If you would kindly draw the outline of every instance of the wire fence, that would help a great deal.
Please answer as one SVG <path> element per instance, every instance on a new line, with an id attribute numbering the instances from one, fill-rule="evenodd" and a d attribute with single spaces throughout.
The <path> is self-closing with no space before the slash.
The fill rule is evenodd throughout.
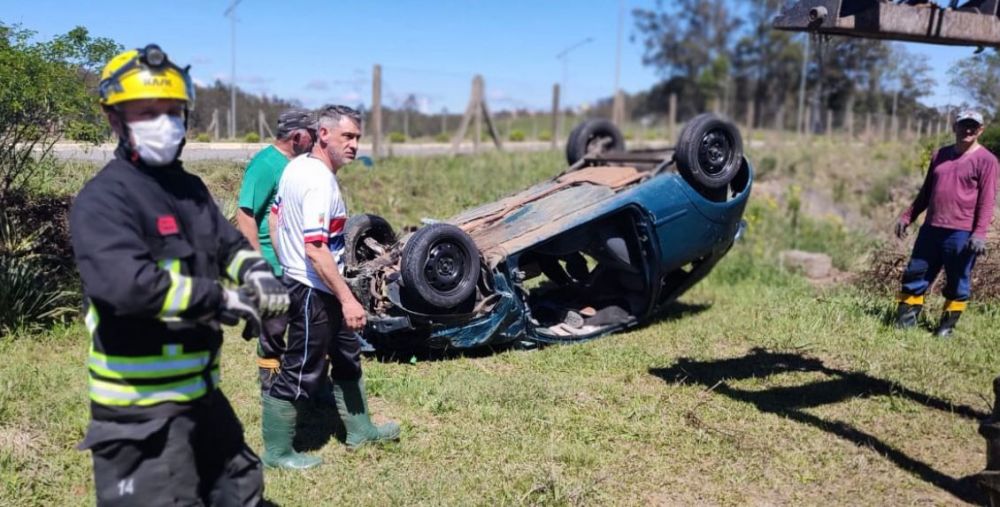
<path id="1" fill-rule="evenodd" d="M 465 73 L 410 67 L 376 65 L 372 74 L 357 70 L 345 78 L 310 84 L 327 92 L 324 102 L 347 104 L 360 109 L 364 118 L 364 137 L 382 146 L 403 143 L 461 143 L 481 139 L 490 124 L 502 142 L 562 142 L 574 125 L 589 118 L 613 118 L 613 86 L 595 81 L 564 79 L 563 83 L 546 84 L 536 80 L 506 76 L 483 76 L 483 89 L 476 105 L 474 78 Z M 801 109 L 796 104 L 795 97 L 785 97 L 783 104 L 764 112 L 755 111 L 754 102 L 710 100 L 703 106 L 679 103 L 675 94 L 651 105 L 649 95 L 623 97 L 624 105 L 618 124 L 626 139 L 654 141 L 675 139 L 683 119 L 697 112 L 712 111 L 729 118 L 739 125 L 748 137 L 756 131 L 768 131 L 801 136 L 833 136 L 863 140 L 908 141 L 941 134 L 950 128 L 951 110 L 857 112 L 848 106 L 838 110 L 820 110 L 814 102 Z M 274 130 L 277 113 L 271 108 L 241 115 L 237 131 L 242 133 L 243 140 L 265 141 Z M 220 140 L 220 132 L 227 132 L 228 109 L 218 108 L 211 111 L 211 121 L 197 132 L 198 141 Z M 479 106 L 487 116 L 485 128 L 482 121 L 470 122 L 469 118 Z M 583 97 L 605 97 L 590 102 Z"/>

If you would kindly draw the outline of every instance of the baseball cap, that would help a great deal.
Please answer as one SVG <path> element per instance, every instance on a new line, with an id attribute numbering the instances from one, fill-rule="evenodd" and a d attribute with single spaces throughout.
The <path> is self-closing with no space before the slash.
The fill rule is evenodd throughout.
<path id="1" fill-rule="evenodd" d="M 976 111 L 972 110 L 962 110 L 957 114 L 955 120 L 955 124 L 967 120 L 971 120 L 983 126 L 984 122 L 982 114 Z"/>
<path id="2" fill-rule="evenodd" d="M 286 136 L 291 132 L 297 129 L 315 129 L 315 120 L 312 114 L 307 110 L 293 108 L 285 110 L 279 115 L 276 134 L 278 138 L 282 138 Z"/>

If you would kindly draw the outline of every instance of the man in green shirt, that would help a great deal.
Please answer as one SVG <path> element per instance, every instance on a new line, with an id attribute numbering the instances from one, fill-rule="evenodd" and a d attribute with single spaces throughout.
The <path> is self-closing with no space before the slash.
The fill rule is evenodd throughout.
<path id="1" fill-rule="evenodd" d="M 252 158 L 245 173 L 238 201 L 237 224 L 240 231 L 255 249 L 261 252 L 277 276 L 281 276 L 282 270 L 274 251 L 268 227 L 267 217 L 279 182 L 285 167 L 291 158 L 310 151 L 315 139 L 315 129 L 314 120 L 309 112 L 299 109 L 288 109 L 279 116 L 275 143 L 263 149 Z"/>
<path id="2" fill-rule="evenodd" d="M 254 248 L 259 251 L 270 266 L 275 275 L 281 278 L 283 271 L 275 253 L 267 219 L 284 169 L 292 158 L 310 151 L 316 139 L 315 120 L 309 112 L 301 109 L 287 109 L 279 115 L 275 142 L 258 152 L 251 160 L 245 172 L 238 201 L 237 220 L 238 229 Z M 276 370 L 280 364 L 278 359 L 285 346 L 283 337 L 288 318 L 265 320 L 258 344 L 258 368 L 262 387 L 272 381 Z"/>

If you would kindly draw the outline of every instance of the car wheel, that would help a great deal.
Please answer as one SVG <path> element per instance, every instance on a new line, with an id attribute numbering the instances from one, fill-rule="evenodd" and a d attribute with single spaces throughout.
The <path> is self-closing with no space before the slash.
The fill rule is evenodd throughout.
<path id="1" fill-rule="evenodd" d="M 704 189 L 714 190 L 726 187 L 739 171 L 743 161 L 743 149 L 741 135 L 735 126 L 714 114 L 706 113 L 697 116 L 687 123 L 680 134 L 674 155 L 680 173 L 690 182 Z"/>
<path id="2" fill-rule="evenodd" d="M 401 276 L 405 291 L 436 310 L 447 310 L 458 306 L 469 299 L 475 291 L 480 268 L 479 251 L 471 237 L 461 229 L 451 224 L 438 223 L 426 226 L 416 231 L 406 243 L 403 249 L 401 261 Z"/>
<path id="3" fill-rule="evenodd" d="M 580 158 L 578 157 L 574 158 L 574 152 L 575 140 L 578 136 L 580 131 L 586 122 L 578 124 L 570 133 L 565 148 L 566 158 L 569 165 L 573 165 Z"/>
<path id="4" fill-rule="evenodd" d="M 600 119 L 595 120 L 587 120 L 576 127 L 571 133 L 567 142 L 566 150 L 567 161 L 571 166 L 588 154 L 625 150 L 625 141 L 619 129 L 611 121 Z"/>
<path id="5" fill-rule="evenodd" d="M 370 214 L 358 214 L 348 218 L 345 225 L 345 265 L 354 267 L 373 259 L 382 253 L 373 249 L 365 240 L 372 239 L 379 245 L 387 248 L 396 242 L 396 236 L 390 224 L 382 217 Z"/>

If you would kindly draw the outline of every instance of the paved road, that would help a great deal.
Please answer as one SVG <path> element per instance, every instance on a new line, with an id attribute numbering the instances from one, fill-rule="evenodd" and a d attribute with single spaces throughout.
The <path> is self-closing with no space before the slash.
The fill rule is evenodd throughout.
<path id="1" fill-rule="evenodd" d="M 182 159 L 186 161 L 208 160 L 248 161 L 256 152 L 268 145 L 265 143 L 199 143 L 195 142 L 186 144 Z M 53 149 L 53 155 L 60 159 L 73 160 L 85 160 L 97 162 L 105 162 L 113 158 L 114 144 L 106 144 L 97 146 L 73 143 L 59 143 Z M 391 156 L 423 156 L 447 154 L 452 152 L 450 143 L 428 143 L 424 144 L 395 144 L 383 149 Z M 548 142 L 521 142 L 504 144 L 504 150 L 524 152 L 549 150 L 552 144 Z M 371 156 L 371 144 L 362 144 L 359 149 L 359 156 Z M 460 146 L 459 153 L 473 153 L 472 143 L 465 143 Z M 495 151 L 493 144 L 483 143 L 480 147 L 480 152 Z"/>

